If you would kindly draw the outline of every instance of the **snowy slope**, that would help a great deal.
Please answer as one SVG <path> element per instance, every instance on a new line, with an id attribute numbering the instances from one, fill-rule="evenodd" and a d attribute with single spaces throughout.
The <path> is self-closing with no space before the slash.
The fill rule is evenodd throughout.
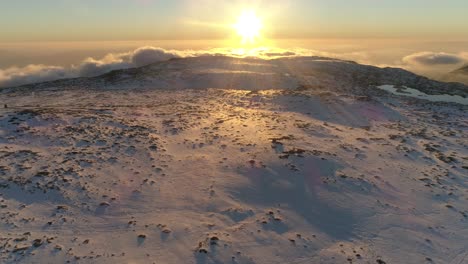
<path id="1" fill-rule="evenodd" d="M 393 94 L 374 88 L 378 84 L 406 85 L 428 93 L 466 94 L 465 86 L 434 82 L 397 69 L 383 69 L 323 58 L 300 58 L 271 60 L 200 57 L 159 63 L 141 68 L 118 71 L 95 78 L 66 80 L 3 90 L 0 98 L 8 107 L 0 110 L 0 263 L 381 263 L 466 263 L 468 259 L 468 105 L 432 102 Z"/>
<path id="2" fill-rule="evenodd" d="M 201 56 L 187 58 L 173 59 L 138 68 L 118 70 L 97 77 L 69 79 L 17 87 L 8 90 L 16 90 L 23 89 L 27 90 L 56 89 L 60 90 L 75 88 L 79 89 L 136 88 L 165 89 L 196 89 L 207 88 L 252 90 L 279 89 L 289 90 L 298 88 L 319 87 L 328 89 L 358 93 L 372 85 L 384 85 L 389 84 L 412 87 L 418 87 L 428 94 L 439 94 L 443 93 L 456 94 L 464 97 L 468 97 L 468 86 L 457 83 L 446 83 L 435 81 L 429 79 L 398 68 L 381 68 L 358 64 L 353 62 L 320 57 L 291 57 L 267 60 L 256 58 L 246 58 L 242 59 L 223 56 Z"/>

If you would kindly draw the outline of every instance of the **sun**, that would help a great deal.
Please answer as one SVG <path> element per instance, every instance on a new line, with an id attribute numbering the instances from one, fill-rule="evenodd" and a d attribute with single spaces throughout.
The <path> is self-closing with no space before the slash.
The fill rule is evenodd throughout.
<path id="1" fill-rule="evenodd" d="M 255 43 L 260 36 L 260 32 L 263 27 L 262 21 L 258 18 L 254 11 L 247 10 L 242 12 L 238 19 L 237 23 L 233 26 L 236 30 L 238 35 L 242 38 L 242 44 L 251 44 Z"/>

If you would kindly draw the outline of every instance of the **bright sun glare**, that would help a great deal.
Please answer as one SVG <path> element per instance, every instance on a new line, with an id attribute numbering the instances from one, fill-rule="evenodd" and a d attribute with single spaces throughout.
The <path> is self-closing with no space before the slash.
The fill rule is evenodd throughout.
<path id="1" fill-rule="evenodd" d="M 254 11 L 243 11 L 239 17 L 237 22 L 234 26 L 236 30 L 238 35 L 242 38 L 242 44 L 253 44 L 260 35 L 260 32 L 263 27 L 261 20 L 257 16 Z"/>

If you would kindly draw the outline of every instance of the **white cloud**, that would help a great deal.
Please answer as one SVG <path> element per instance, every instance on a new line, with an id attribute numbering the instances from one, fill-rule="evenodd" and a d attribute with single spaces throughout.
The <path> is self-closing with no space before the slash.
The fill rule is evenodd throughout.
<path id="1" fill-rule="evenodd" d="M 48 81 L 66 78 L 74 77 L 74 74 L 68 70 L 64 69 L 63 67 L 42 65 L 29 65 L 25 67 L 11 67 L 0 71 L 0 87 L 16 86 L 17 85 L 31 83 Z"/>
<path id="2" fill-rule="evenodd" d="M 238 57 L 245 57 L 254 56 L 268 59 L 288 56 L 311 55 L 318 52 L 299 50 L 295 51 L 280 49 L 262 48 L 246 50 L 226 48 L 195 51 L 189 50 L 183 51 L 167 50 L 155 47 L 145 46 L 126 53 L 109 54 L 100 59 L 91 58 L 87 58 L 77 65 L 66 67 L 43 65 L 29 65 L 25 67 L 13 67 L 5 69 L 0 69 L 0 87 L 9 87 L 32 83 L 48 81 L 66 78 L 81 77 L 91 77 L 100 75 L 115 70 L 128 68 L 145 66 L 156 62 L 168 60 L 174 58 L 200 56 L 211 56 L 224 55 Z"/>
<path id="3" fill-rule="evenodd" d="M 466 52 L 455 53 L 433 52 L 429 52 L 419 52 L 411 54 L 402 58 L 401 62 L 396 64 L 395 67 L 399 67 L 413 72 L 417 74 L 423 75 L 435 79 L 444 80 L 445 76 L 450 72 L 460 67 L 465 63 L 468 62 L 468 57 Z"/>
<path id="4" fill-rule="evenodd" d="M 78 70 L 77 76 L 84 77 L 89 77 L 101 75 L 111 71 L 120 69 L 133 67 L 133 64 L 120 59 L 109 61 L 105 59 L 101 60 L 97 60 L 92 58 L 86 58 L 77 68 L 77 72 Z"/>
<path id="5" fill-rule="evenodd" d="M 144 47 L 136 49 L 131 55 L 131 62 L 132 62 L 134 66 L 139 67 L 147 65 L 155 62 L 168 60 L 172 58 L 177 58 L 182 56 L 177 53 L 178 52 L 164 50 L 164 49 L 147 46 L 148 47 Z"/>
<path id="6" fill-rule="evenodd" d="M 49 81 L 66 78 L 81 77 L 88 77 L 97 76 L 115 70 L 148 65 L 159 61 L 163 61 L 182 56 L 176 52 L 153 47 L 142 47 L 130 52 L 115 54 L 109 54 L 100 59 L 88 58 L 84 60 L 79 64 L 66 67 L 43 65 L 29 65 L 25 67 L 12 67 L 5 69 L 0 69 L 0 87 L 8 87 L 40 82 Z"/>
<path id="7" fill-rule="evenodd" d="M 463 64 L 467 59 L 461 54 L 454 54 L 439 52 L 440 53 L 430 52 L 418 52 L 420 53 L 415 53 L 407 56 L 403 58 L 403 62 L 407 64 L 416 64 L 425 66 L 450 65 Z"/>
<path id="8" fill-rule="evenodd" d="M 310 56 L 317 56 L 350 60 L 354 60 L 360 63 L 373 64 L 369 54 L 365 52 L 361 52 L 333 53 L 299 48 L 293 49 L 267 48 L 263 47 L 252 49 L 248 49 L 218 48 L 206 50 L 187 50 L 183 51 L 169 50 L 150 46 L 146 46 L 124 53 L 111 53 L 99 59 L 91 58 L 86 58 L 78 64 L 67 67 L 44 65 L 29 65 L 25 67 L 13 67 L 5 69 L 0 69 L 0 87 L 9 87 L 32 83 L 48 81 L 66 78 L 81 77 L 91 77 L 100 75 L 115 70 L 128 68 L 145 66 L 156 62 L 168 60 L 174 58 L 201 56 L 218 56 L 220 55 L 238 57 L 257 57 L 265 59 L 273 59 L 283 57 Z M 435 76 L 438 74 L 445 73 L 468 61 L 468 53 L 451 54 L 447 53 L 419 52 L 407 56 L 393 66 L 404 68 L 411 71 L 430 76 Z"/>

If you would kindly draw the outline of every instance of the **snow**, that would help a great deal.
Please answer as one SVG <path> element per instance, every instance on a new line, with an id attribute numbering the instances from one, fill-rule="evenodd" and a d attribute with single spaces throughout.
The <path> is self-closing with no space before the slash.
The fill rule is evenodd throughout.
<path id="1" fill-rule="evenodd" d="M 193 59 L 169 62 L 171 70 L 163 74 L 193 77 L 182 77 L 175 83 L 191 84 L 183 89 L 164 88 L 153 81 L 127 89 L 110 86 L 101 89 L 79 88 L 34 89 L 34 94 L 27 88 L 6 90 L 0 94 L 0 99 L 9 105 L 0 111 L 0 263 L 180 263 L 463 263 L 467 262 L 468 184 L 468 113 L 466 105 L 424 101 L 390 94 L 372 87 L 346 87 L 345 83 L 332 83 L 333 76 L 313 75 L 322 85 L 293 90 L 304 80 L 298 74 L 287 74 L 263 60 L 238 60 L 239 89 L 224 89 L 210 86 L 229 81 L 224 73 L 233 67 L 221 67 L 223 60 Z M 306 60 L 297 62 L 293 72 L 318 72 Z M 280 79 L 262 78 L 256 82 L 243 80 L 258 70 L 265 76 L 272 72 Z M 191 61 L 207 65 L 173 67 L 175 63 L 190 65 Z M 140 69 L 152 74 L 149 69 L 169 67 L 162 64 Z M 322 77 L 332 82 L 325 87 Z M 269 88 L 279 81 L 282 87 Z M 129 78 L 126 87 L 133 83 Z"/>
<path id="2" fill-rule="evenodd" d="M 415 98 L 418 98 L 434 102 L 448 102 L 457 103 L 461 104 L 468 105 L 468 98 L 464 98 L 460 96 L 456 95 L 449 95 L 445 94 L 439 95 L 429 95 L 419 91 L 419 90 L 411 88 L 405 87 L 398 89 L 397 87 L 396 89 L 394 85 L 381 85 L 383 86 L 378 86 L 377 88 L 388 91 L 392 93 L 397 95 L 408 96 Z"/>

